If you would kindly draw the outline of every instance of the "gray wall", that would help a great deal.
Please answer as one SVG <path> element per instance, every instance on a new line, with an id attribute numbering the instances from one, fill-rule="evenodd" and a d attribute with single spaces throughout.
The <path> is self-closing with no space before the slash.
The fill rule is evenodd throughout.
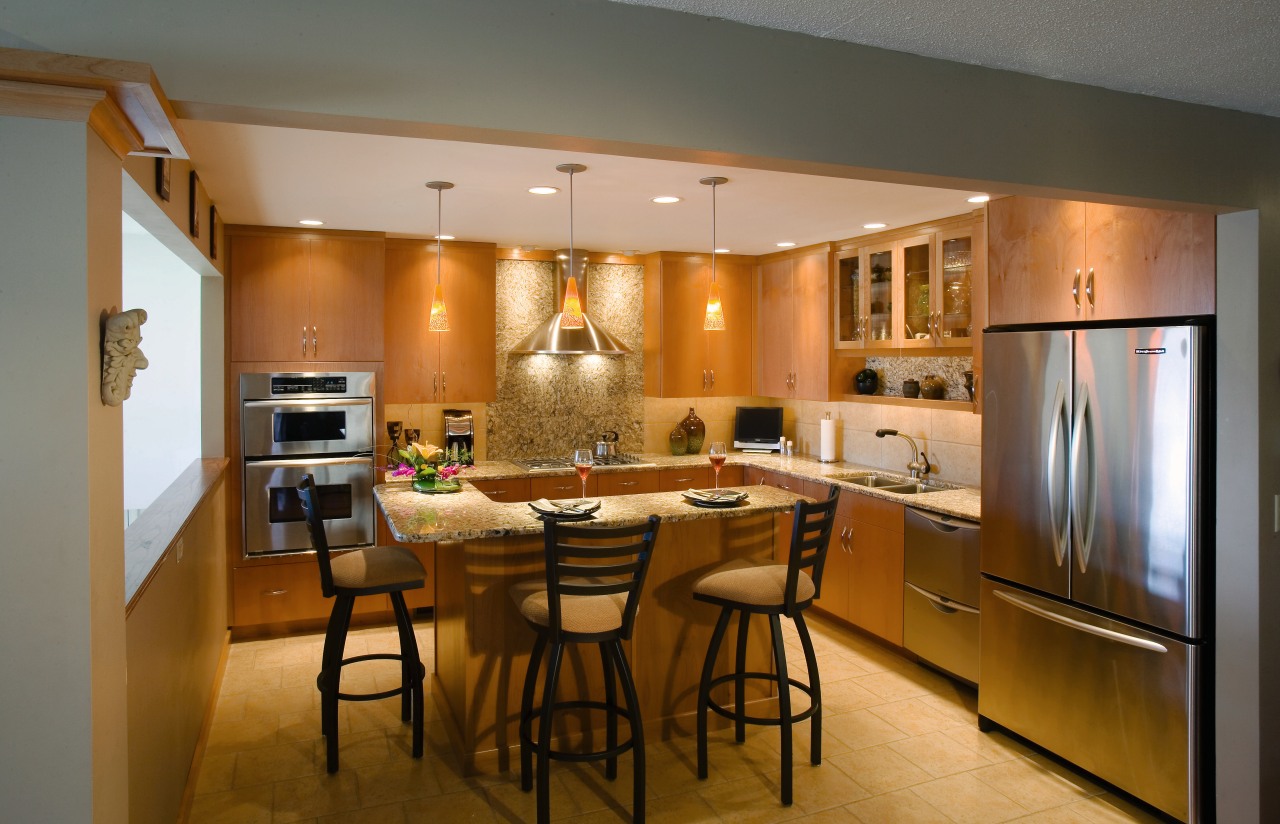
<path id="1" fill-rule="evenodd" d="M 490 140 L 916 182 L 964 181 L 963 187 L 1064 194 L 1093 192 L 1113 200 L 1160 199 L 1258 209 L 1257 270 L 1236 252 L 1249 245 L 1250 226 L 1229 224 L 1223 239 L 1239 266 L 1220 280 L 1219 344 L 1233 364 L 1219 375 L 1220 413 L 1219 449 L 1233 457 L 1231 494 L 1238 506 L 1219 525 L 1219 612 L 1218 637 L 1231 640 L 1219 665 L 1219 713 L 1225 723 L 1257 727 L 1257 734 L 1220 741 L 1217 769 L 1233 792 L 1219 798 L 1222 821 L 1280 820 L 1280 783 L 1262 779 L 1280 774 L 1280 599 L 1259 599 L 1256 592 L 1280 589 L 1280 558 L 1270 526 L 1272 493 L 1280 488 L 1280 387 L 1280 325 L 1269 321 L 1280 294 L 1280 120 L 1164 101 L 599 0 L 505 0 L 404 3 L 370 0 L 354 15 L 349 4 L 329 0 L 176 4 L 155 0 L 93 5 L 57 1 L 6 9 L 4 23 L 20 37 L 56 50 L 152 62 L 170 97 L 201 103 L 184 109 L 201 116 L 326 127 L 341 117 L 341 128 Z M 1257 601 L 1257 611 L 1225 607 Z"/>

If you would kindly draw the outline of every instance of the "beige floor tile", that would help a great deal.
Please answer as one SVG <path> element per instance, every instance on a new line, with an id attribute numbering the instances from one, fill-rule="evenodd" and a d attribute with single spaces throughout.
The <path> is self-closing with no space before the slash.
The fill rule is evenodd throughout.
<path id="1" fill-rule="evenodd" d="M 958 774 L 913 787 L 909 791 L 918 795 L 959 824 L 995 824 L 1025 815 L 1028 811 L 1011 799 L 996 791 L 970 774 Z"/>
<path id="2" fill-rule="evenodd" d="M 952 820 L 912 791 L 906 789 L 880 795 L 853 804 L 846 808 L 863 824 L 903 824 L 907 822 L 914 824 L 953 824 Z"/>
<path id="3" fill-rule="evenodd" d="M 1155 824 L 1161 820 L 1128 801 L 1107 793 L 1068 805 L 1069 809 L 1079 815 L 1086 821 L 1092 824 L 1118 824 L 1122 822 L 1139 822 Z"/>
<path id="4" fill-rule="evenodd" d="M 196 796 L 217 792 L 222 792 L 232 788 L 237 754 L 233 752 L 221 754 L 207 754 L 201 759 L 195 792 Z"/>
<path id="5" fill-rule="evenodd" d="M 281 686 L 281 669 L 276 667 L 265 669 L 239 668 L 225 672 L 221 686 L 221 694 L 232 695 L 259 690 L 276 689 Z"/>
<path id="6" fill-rule="evenodd" d="M 397 755 L 389 745 L 387 733 L 383 730 L 370 730 L 372 731 L 339 733 L 338 739 L 340 768 L 344 770 L 357 769 L 384 764 L 395 759 Z M 327 743 L 325 738 L 321 737 L 310 742 L 316 751 L 317 763 L 322 766 L 327 763 L 326 751 Z"/>
<path id="7" fill-rule="evenodd" d="M 976 727 L 977 723 L 977 694 L 975 690 L 955 685 L 955 688 L 946 692 L 933 693 L 920 697 L 920 700 L 939 712 L 949 715 L 959 722 Z"/>
<path id="8" fill-rule="evenodd" d="M 1057 807 L 1027 815 L 1013 820 L 1017 824 L 1087 824 L 1087 819 L 1067 807 Z"/>
<path id="9" fill-rule="evenodd" d="M 834 682 L 824 680 L 822 687 L 822 700 L 824 708 L 829 714 L 836 714 L 865 708 L 885 703 L 885 699 L 861 686 L 860 687 L 857 677 Z"/>
<path id="10" fill-rule="evenodd" d="M 486 788 L 485 792 L 491 809 L 498 821 L 506 822 L 528 822 L 536 820 L 536 787 L 528 792 L 523 792 L 517 782 L 498 784 Z M 562 765 L 553 765 L 549 777 L 551 818 L 556 821 L 582 814 L 575 801 L 565 789 L 554 767 Z"/>
<path id="11" fill-rule="evenodd" d="M 1060 764 L 1056 761 L 1040 753 L 1031 752 L 1028 757 L 1032 761 L 1080 790 L 1082 794 L 1090 796 L 1099 795 L 1104 792 L 1103 788 L 1088 778 Z"/>
<path id="12" fill-rule="evenodd" d="M 491 809 L 487 795 L 483 789 L 476 789 L 448 793 L 443 795 L 407 801 L 402 805 L 406 824 L 441 824 L 445 822 L 495 822 L 499 820 Z"/>
<path id="13" fill-rule="evenodd" d="M 318 671 L 323 645 L 322 641 L 312 640 L 308 638 L 298 643 L 287 643 L 283 645 L 259 650 L 255 653 L 253 665 L 255 669 L 265 669 L 269 668 L 305 664 L 315 665 L 314 669 Z"/>
<path id="14" fill-rule="evenodd" d="M 440 786 L 432 766 L 426 758 L 418 759 L 394 759 L 383 763 L 356 769 L 353 773 L 358 777 L 361 802 L 365 806 L 384 804 L 440 795 Z"/>
<path id="15" fill-rule="evenodd" d="M 321 710 L 317 707 L 299 711 L 281 713 L 278 717 L 277 741 L 282 743 L 286 741 L 313 740 L 321 737 Z M 338 723 L 338 731 L 341 741 L 341 736 L 349 731 L 346 717 L 340 713 Z"/>
<path id="16" fill-rule="evenodd" d="M 876 670 L 869 670 L 857 662 L 839 654 L 828 654 L 816 657 L 822 684 L 824 685 L 847 679 L 869 674 Z"/>
<path id="17" fill-rule="evenodd" d="M 830 762 L 873 794 L 885 793 L 933 780 L 932 776 L 886 745 L 879 745 L 831 757 Z"/>
<path id="18" fill-rule="evenodd" d="M 913 736 L 942 731 L 960 724 L 953 716 L 936 710 L 920 698 L 911 698 L 870 707 L 868 711 L 893 725 L 907 734 Z"/>
<path id="19" fill-rule="evenodd" d="M 243 714 L 246 719 L 267 716 L 277 716 L 281 714 L 312 710 L 319 713 L 319 691 L 314 687 L 314 676 L 311 685 L 262 690 L 246 693 L 243 709 Z"/>
<path id="20" fill-rule="evenodd" d="M 892 749 L 935 777 L 947 776 L 990 764 L 987 758 L 939 732 L 934 732 L 894 742 L 888 744 Z"/>
<path id="21" fill-rule="evenodd" d="M 807 815 L 840 807 L 870 797 L 871 793 L 846 773 L 830 763 L 815 766 L 806 761 L 797 760 L 793 767 L 793 804 Z M 772 774 L 771 779 L 781 787 L 781 770 Z"/>
<path id="22" fill-rule="evenodd" d="M 264 716 L 217 724 L 211 728 L 206 752 L 212 754 L 227 753 L 257 747 L 275 744 L 279 718 Z"/>
<path id="23" fill-rule="evenodd" d="M 1089 797 L 1089 793 L 1079 788 L 1030 759 L 1021 758 L 973 770 L 971 774 L 1030 811 L 1040 811 L 1068 804 Z"/>
<path id="24" fill-rule="evenodd" d="M 406 824 L 406 814 L 402 804 L 396 803 L 374 807 L 369 807 L 322 816 L 316 818 L 317 824 Z"/>
<path id="25" fill-rule="evenodd" d="M 348 770 L 331 775 L 326 773 L 278 782 L 273 785 L 274 792 L 273 809 L 275 822 L 296 822 L 323 815 L 327 815 L 359 809 L 361 805 L 355 772 Z"/>
<path id="26" fill-rule="evenodd" d="M 270 784 L 199 796 L 194 799 L 188 820 L 189 824 L 270 824 L 273 819 L 273 789 Z"/>
<path id="27" fill-rule="evenodd" d="M 795 806 L 783 807 L 780 800 L 780 786 L 777 782 L 776 775 L 764 775 L 758 774 L 713 786 L 700 789 L 698 793 L 708 805 L 724 820 L 749 824 L 766 824 L 801 817 L 805 812 Z"/>
<path id="28" fill-rule="evenodd" d="M 946 736 L 976 752 L 995 763 L 1029 755 L 1032 751 L 1022 744 L 997 731 L 983 732 L 975 726 L 956 726 L 943 731 Z"/>
<path id="29" fill-rule="evenodd" d="M 296 741 L 273 746 L 241 751 L 237 754 L 233 786 L 238 787 L 269 783 L 321 773 L 322 768 L 316 758 L 316 748 L 312 741 Z"/>
<path id="30" fill-rule="evenodd" d="M 686 792 L 681 794 L 662 798 L 650 799 L 646 802 L 646 821 L 652 824 L 717 824 L 723 820 L 697 792 Z M 630 820 L 627 815 L 620 816 L 616 810 L 601 810 L 569 819 L 574 824 L 614 824 Z"/>
<path id="31" fill-rule="evenodd" d="M 906 734 L 896 727 L 873 714 L 867 708 L 847 713 L 838 714 L 824 719 L 824 734 L 832 736 L 846 744 L 852 751 L 906 738 Z"/>
<path id="32" fill-rule="evenodd" d="M 632 760 L 628 755 L 618 759 L 618 774 L 616 779 L 611 781 L 605 778 L 603 762 L 596 764 L 556 764 L 551 768 L 558 770 L 561 783 L 574 800 L 578 809 L 583 813 L 608 809 L 618 811 L 630 811 L 634 802 Z"/>
<path id="33" fill-rule="evenodd" d="M 860 686 L 877 696 L 887 701 L 894 701 L 928 695 L 931 688 L 923 682 L 923 678 L 914 678 L 898 671 L 888 670 L 852 679 Z"/>

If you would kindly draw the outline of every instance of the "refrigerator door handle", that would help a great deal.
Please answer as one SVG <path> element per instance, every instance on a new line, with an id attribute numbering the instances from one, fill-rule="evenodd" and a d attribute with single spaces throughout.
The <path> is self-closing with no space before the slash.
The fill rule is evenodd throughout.
<path id="1" fill-rule="evenodd" d="M 935 609 L 946 614 L 953 614 L 957 612 L 963 612 L 971 614 L 979 614 L 979 609 L 947 599 L 925 590 L 909 582 L 905 582 L 907 586 L 928 600 Z"/>
<path id="2" fill-rule="evenodd" d="M 1046 488 L 1048 509 L 1052 530 L 1051 534 L 1053 541 L 1052 546 L 1057 566 L 1061 567 L 1064 561 L 1067 543 L 1068 523 L 1066 508 L 1056 492 L 1057 488 L 1056 482 L 1062 470 L 1059 457 L 1063 444 L 1059 443 L 1061 433 L 1065 423 L 1066 405 L 1065 384 L 1059 379 L 1055 395 L 1048 444 L 1046 448 Z M 1070 492 L 1064 488 L 1064 492 Z"/>
<path id="3" fill-rule="evenodd" d="M 1070 476 L 1071 519 L 1073 523 L 1072 535 L 1072 545 L 1080 572 L 1087 573 L 1095 521 L 1097 496 L 1096 479 L 1096 466 L 1088 388 L 1086 384 L 1081 384 L 1078 392 L 1079 398 L 1072 429 Z M 1088 466 L 1086 472 L 1081 472 L 1081 449 L 1087 444 Z M 1081 493 L 1080 486 L 1085 481 L 1085 489 Z"/>
<path id="4" fill-rule="evenodd" d="M 1038 616 L 1074 629 L 1106 639 L 1157 653 L 1168 653 L 1168 648 L 1161 644 L 1147 639 L 1133 636 L 1089 624 L 1057 613 L 1030 602 L 1017 594 L 998 589 L 993 592 L 995 596 L 1019 608 Z"/>

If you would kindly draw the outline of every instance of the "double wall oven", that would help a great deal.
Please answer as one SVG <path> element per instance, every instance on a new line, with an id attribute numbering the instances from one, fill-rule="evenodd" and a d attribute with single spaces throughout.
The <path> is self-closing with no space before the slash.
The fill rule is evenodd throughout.
<path id="1" fill-rule="evenodd" d="M 242 466 L 244 495 L 243 546 L 247 557 L 306 551 L 311 550 L 305 519 L 296 487 L 305 473 L 314 476 L 329 544 L 333 548 L 365 546 L 374 543 L 375 514 L 372 490 L 374 479 L 374 374 L 370 372 L 247 373 L 240 377 Z"/>

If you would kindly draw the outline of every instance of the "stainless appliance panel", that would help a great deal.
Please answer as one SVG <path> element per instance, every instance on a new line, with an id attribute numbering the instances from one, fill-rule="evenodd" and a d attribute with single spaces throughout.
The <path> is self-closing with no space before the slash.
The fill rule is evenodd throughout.
<path id="1" fill-rule="evenodd" d="M 243 453 L 246 458 L 293 456 L 297 455 L 371 452 L 373 448 L 373 428 L 374 412 L 372 398 L 344 398 L 338 399 L 280 400 L 253 400 L 244 402 L 242 413 Z"/>
<path id="2" fill-rule="evenodd" d="M 985 385 L 983 422 L 981 560 L 983 572 L 1064 597 L 1070 593 L 1067 471 L 1072 409 L 1071 332 L 1067 331 L 996 332 L 984 336 L 983 362 Z"/>
<path id="3" fill-rule="evenodd" d="M 950 600 L 971 606 L 977 606 L 979 594 L 980 523 L 908 507 L 905 511 L 905 581 Z"/>
<path id="4" fill-rule="evenodd" d="M 282 372 L 278 373 L 245 373 L 240 376 L 240 400 L 265 400 L 275 398 L 309 399 L 314 398 L 374 397 L 375 372 Z"/>
<path id="5" fill-rule="evenodd" d="M 1072 447 L 1072 600 L 1190 638 L 1200 634 L 1196 594 L 1199 421 L 1198 373 L 1202 327 L 1178 327 L 1080 330 L 1075 333 L 1076 421 Z"/>
<path id="6" fill-rule="evenodd" d="M 244 469 L 244 497 L 245 501 L 244 552 L 246 556 L 280 553 L 310 551 L 311 545 L 296 487 L 304 474 L 311 473 L 320 491 L 322 513 L 331 516 L 324 519 L 326 536 L 331 548 L 371 545 L 374 541 L 375 515 L 372 491 L 374 476 L 372 457 L 338 457 L 255 461 L 247 463 Z"/>
<path id="7" fill-rule="evenodd" d="M 973 684 L 979 684 L 979 645 L 980 631 L 979 610 L 975 607 L 947 600 L 938 595 L 908 581 L 904 586 L 903 645 L 922 659 Z"/>
<path id="8" fill-rule="evenodd" d="M 1198 648 L 985 579 L 982 583 L 979 714 L 1029 739 L 1183 821 L 1194 821 L 1199 783 L 1194 747 L 1198 737 Z"/>

